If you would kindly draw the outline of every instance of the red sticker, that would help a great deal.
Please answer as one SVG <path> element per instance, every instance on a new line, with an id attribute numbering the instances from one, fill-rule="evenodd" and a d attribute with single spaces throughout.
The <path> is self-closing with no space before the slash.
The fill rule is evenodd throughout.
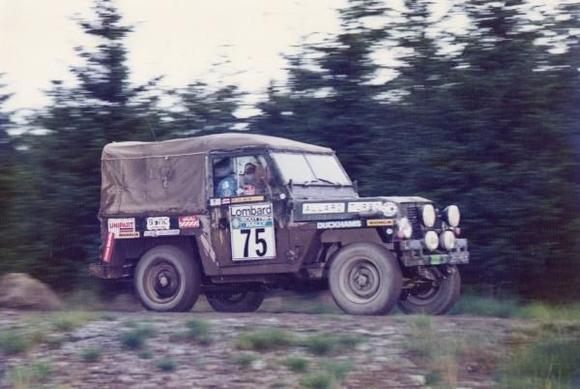
<path id="1" fill-rule="evenodd" d="M 199 228 L 200 226 L 200 222 L 198 217 L 194 215 L 190 215 L 188 216 L 180 216 L 178 219 L 179 227 L 180 229 L 184 229 Z"/>

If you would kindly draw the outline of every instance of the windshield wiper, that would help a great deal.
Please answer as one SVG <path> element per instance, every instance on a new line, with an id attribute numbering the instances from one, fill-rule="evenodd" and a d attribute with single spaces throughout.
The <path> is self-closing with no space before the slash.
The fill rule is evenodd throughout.
<path id="1" fill-rule="evenodd" d="M 323 178 L 318 178 L 310 180 L 309 180 L 302 183 L 303 186 L 308 186 L 311 184 L 318 182 L 322 182 L 330 184 L 338 187 L 342 187 L 343 185 L 339 183 Z"/>

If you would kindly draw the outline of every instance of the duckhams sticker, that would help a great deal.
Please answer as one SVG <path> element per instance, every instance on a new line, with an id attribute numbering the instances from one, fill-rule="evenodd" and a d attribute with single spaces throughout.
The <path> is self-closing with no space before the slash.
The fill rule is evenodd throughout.
<path id="1" fill-rule="evenodd" d="M 231 205 L 229 214 L 231 234 L 232 258 L 235 261 L 269 259 L 276 257 L 275 235 L 275 231 L 273 219 L 273 208 L 272 203 L 257 203 L 259 204 L 236 205 Z"/>

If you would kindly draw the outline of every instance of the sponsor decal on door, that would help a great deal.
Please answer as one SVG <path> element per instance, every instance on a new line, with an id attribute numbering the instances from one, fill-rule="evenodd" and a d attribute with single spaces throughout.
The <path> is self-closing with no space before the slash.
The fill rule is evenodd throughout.
<path id="1" fill-rule="evenodd" d="M 276 257 L 275 232 L 273 217 L 273 208 L 272 203 L 257 203 L 259 204 L 235 205 L 230 206 L 229 212 L 231 236 L 232 258 L 235 261 L 270 259 Z"/>

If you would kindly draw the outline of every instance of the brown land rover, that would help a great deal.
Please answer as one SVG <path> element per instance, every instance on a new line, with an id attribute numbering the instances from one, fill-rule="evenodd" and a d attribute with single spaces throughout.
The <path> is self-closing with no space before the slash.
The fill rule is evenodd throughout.
<path id="1" fill-rule="evenodd" d="M 100 217 L 103 243 L 101 259 L 90 267 L 91 274 L 105 279 L 132 278 L 138 295 L 146 308 L 157 311 L 189 311 L 202 292 L 215 310 L 225 312 L 246 312 L 258 309 L 268 288 L 300 289 L 328 286 L 336 302 L 346 312 L 352 314 L 386 314 L 396 305 L 405 313 L 443 314 L 451 308 L 459 296 L 461 280 L 456 265 L 468 263 L 467 239 L 458 239 L 460 215 L 457 205 L 439 209 L 429 200 L 419 197 L 381 197 L 361 198 L 331 149 L 281 138 L 239 133 L 230 133 L 158 142 L 122 142 L 105 145 L 102 155 L 102 183 Z"/>

